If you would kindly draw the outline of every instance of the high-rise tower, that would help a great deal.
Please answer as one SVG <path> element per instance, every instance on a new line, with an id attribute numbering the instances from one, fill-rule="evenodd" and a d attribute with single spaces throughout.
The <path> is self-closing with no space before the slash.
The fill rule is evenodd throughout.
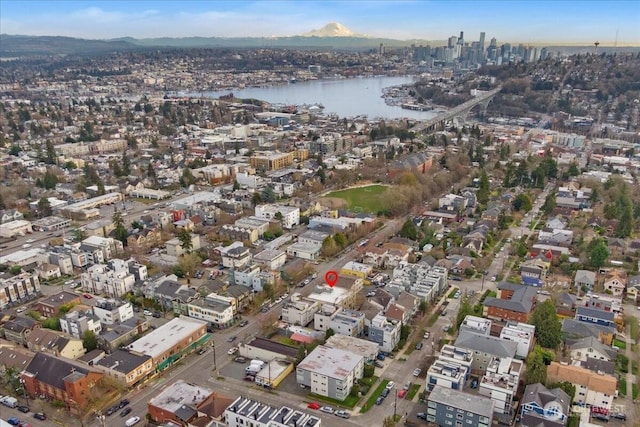
<path id="1" fill-rule="evenodd" d="M 479 45 L 479 50 L 482 52 L 484 52 L 485 46 L 485 32 L 481 32 L 480 34 Z"/>

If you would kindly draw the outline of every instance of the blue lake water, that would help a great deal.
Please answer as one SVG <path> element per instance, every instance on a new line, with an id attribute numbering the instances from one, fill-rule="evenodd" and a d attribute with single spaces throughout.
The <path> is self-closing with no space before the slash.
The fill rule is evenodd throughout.
<path id="1" fill-rule="evenodd" d="M 202 96 L 217 97 L 231 93 L 238 98 L 253 98 L 270 102 L 291 105 L 313 104 L 318 103 L 324 105 L 326 113 L 334 113 L 341 117 L 351 117 L 359 115 L 366 115 L 369 119 L 378 118 L 394 119 L 398 118 L 427 119 L 434 117 L 438 113 L 407 110 L 397 106 L 387 105 L 382 97 L 383 88 L 411 83 L 416 79 L 410 76 L 394 77 L 380 77 L 353 78 L 334 80 L 318 80 L 280 86 L 264 87 L 254 87 L 214 92 L 191 93 L 192 96 Z"/>

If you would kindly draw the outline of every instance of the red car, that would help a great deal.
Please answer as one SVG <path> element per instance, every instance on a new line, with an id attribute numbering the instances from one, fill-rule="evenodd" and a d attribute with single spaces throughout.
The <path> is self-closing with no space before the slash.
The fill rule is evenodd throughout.
<path id="1" fill-rule="evenodd" d="M 306 406 L 310 409 L 318 410 L 320 407 L 320 405 L 319 404 L 315 402 L 312 402 L 310 403 Z"/>
<path id="2" fill-rule="evenodd" d="M 87 299 L 91 299 L 94 297 L 91 294 L 85 293 L 84 292 L 83 297 Z"/>
<path id="3" fill-rule="evenodd" d="M 404 398 L 407 393 L 407 392 L 408 391 L 403 389 L 398 391 L 398 397 L 400 398 Z"/>

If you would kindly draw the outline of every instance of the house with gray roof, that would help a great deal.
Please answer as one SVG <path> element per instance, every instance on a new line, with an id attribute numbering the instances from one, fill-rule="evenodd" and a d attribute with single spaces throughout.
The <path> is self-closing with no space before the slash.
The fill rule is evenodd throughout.
<path id="1" fill-rule="evenodd" d="M 511 320 L 526 323 L 537 301 L 537 292 L 535 288 L 529 286 L 519 285 L 502 282 L 497 286 L 500 291 L 500 298 L 494 298 L 490 297 L 485 299 L 484 305 L 487 310 L 487 317 L 494 320 L 503 321 Z"/>
<path id="2" fill-rule="evenodd" d="M 604 343 L 608 345 L 611 345 L 616 332 L 615 328 L 606 326 L 598 325 L 594 323 L 583 322 L 575 319 L 564 319 L 562 323 L 562 331 L 563 339 L 574 339 L 592 336 L 597 338 Z"/>
<path id="3" fill-rule="evenodd" d="M 618 351 L 604 344 L 595 337 L 591 336 L 579 339 L 575 341 L 571 340 L 566 343 L 565 347 L 569 352 L 572 360 L 578 360 L 583 362 L 590 358 L 601 360 L 610 361 L 615 360 Z"/>
<path id="4" fill-rule="evenodd" d="M 470 350 L 474 353 L 472 368 L 472 373 L 484 373 L 494 357 L 503 358 L 515 358 L 518 343 L 500 338 L 473 332 L 466 330 L 462 330 L 456 340 L 454 346 Z"/>
<path id="5" fill-rule="evenodd" d="M 570 408 L 571 398 L 562 389 L 558 388 L 550 390 L 540 383 L 530 384 L 526 387 L 521 400 L 521 425 L 524 427 L 563 427 L 566 423 L 570 414 Z"/>
<path id="6" fill-rule="evenodd" d="M 616 327 L 615 318 L 615 313 L 608 311 L 600 310 L 595 308 L 587 307 L 578 307 L 576 311 L 575 319 L 584 322 L 596 324 L 602 326 L 612 327 L 614 328 Z"/>
<path id="7" fill-rule="evenodd" d="M 575 276 L 574 281 L 574 285 L 577 289 L 581 289 L 586 288 L 584 289 L 592 290 L 594 285 L 596 281 L 596 273 L 591 271 L 585 270 L 577 270 Z"/>

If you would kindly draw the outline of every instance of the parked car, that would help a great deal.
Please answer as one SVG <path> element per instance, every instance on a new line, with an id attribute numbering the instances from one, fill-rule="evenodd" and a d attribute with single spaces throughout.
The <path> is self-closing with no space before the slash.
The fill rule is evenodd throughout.
<path id="1" fill-rule="evenodd" d="M 417 418 L 425 420 L 427 419 L 427 415 L 428 414 L 424 413 L 421 412 L 416 414 Z"/>
<path id="2" fill-rule="evenodd" d="M 143 314 L 147 316 L 151 316 L 153 314 L 150 310 L 146 309 L 143 312 Z"/>
<path id="3" fill-rule="evenodd" d="M 230 336 L 229 338 L 228 336 L 227 342 L 231 343 L 231 342 L 235 341 L 237 337 L 235 336 Z"/>
<path id="4" fill-rule="evenodd" d="M 131 407 L 127 407 L 120 412 L 120 416 L 123 417 L 124 417 L 130 413 L 131 413 L 132 409 Z"/>
<path id="5" fill-rule="evenodd" d="M 610 418 L 607 415 L 599 413 L 593 413 L 591 414 L 592 418 L 603 421 L 607 421 L 608 422 Z"/>
<path id="6" fill-rule="evenodd" d="M 426 331 L 423 336 L 424 339 L 428 339 L 430 337 L 430 333 L 427 331 Z"/>
<path id="7" fill-rule="evenodd" d="M 407 390 L 403 389 L 398 391 L 398 398 L 404 398 L 407 393 Z"/>
<path id="8" fill-rule="evenodd" d="M 20 405 L 16 407 L 20 412 L 24 413 L 28 413 L 30 410 L 28 406 L 22 405 Z"/>
<path id="9" fill-rule="evenodd" d="M 307 408 L 316 410 L 320 409 L 320 405 L 318 403 L 314 402 L 310 402 L 307 406 Z"/>
<path id="10" fill-rule="evenodd" d="M 15 417 L 11 417 L 6 421 L 10 424 L 14 426 L 16 426 L 20 424 L 20 420 L 17 418 Z"/>
<path id="11" fill-rule="evenodd" d="M 246 320 L 242 320 L 239 324 L 240 327 L 243 327 L 248 325 L 249 323 L 249 321 L 245 319 Z"/>
<path id="12" fill-rule="evenodd" d="M 377 359 L 381 361 L 384 361 L 385 360 L 385 356 L 382 354 L 380 352 L 377 356 Z"/>
<path id="13" fill-rule="evenodd" d="M 117 405 L 115 405 L 106 410 L 106 415 L 109 416 L 117 412 L 119 408 L 119 406 Z"/>
<path id="14" fill-rule="evenodd" d="M 233 361 L 239 363 L 246 363 L 247 359 L 245 357 L 241 356 L 238 356 L 234 358 Z"/>
<path id="15" fill-rule="evenodd" d="M 389 395 L 390 391 L 391 390 L 386 388 L 383 390 L 382 391 L 380 395 L 381 397 L 385 398 Z"/>
<path id="16" fill-rule="evenodd" d="M 374 366 L 379 368 L 383 368 L 384 366 L 384 364 L 378 361 L 374 361 Z"/>
<path id="17" fill-rule="evenodd" d="M 202 347 L 198 350 L 197 354 L 199 355 L 203 355 L 202 354 L 206 353 L 207 350 L 206 347 Z"/>
<path id="18" fill-rule="evenodd" d="M 617 419 L 626 421 L 627 417 L 625 413 L 619 412 L 615 412 L 611 414 L 611 417 Z"/>
<path id="19" fill-rule="evenodd" d="M 160 318 L 162 317 L 162 313 L 158 312 L 154 312 L 152 316 L 155 318 Z"/>
<path id="20" fill-rule="evenodd" d="M 413 372 L 413 376 L 416 377 L 417 377 L 421 374 L 421 370 L 420 368 L 416 368 Z"/>
<path id="21" fill-rule="evenodd" d="M 238 350 L 238 347 L 233 347 L 228 350 L 228 354 L 231 355 L 235 354 Z"/>
<path id="22" fill-rule="evenodd" d="M 386 387 L 385 388 L 390 390 L 391 389 L 395 386 L 395 383 L 393 381 L 389 381 L 386 385 Z"/>
<path id="23" fill-rule="evenodd" d="M 41 412 L 38 412 L 34 413 L 34 418 L 38 419 L 39 420 L 46 420 L 47 418 L 46 414 L 45 414 Z"/>
<path id="24" fill-rule="evenodd" d="M 328 406 L 323 406 L 318 409 L 322 412 L 330 414 L 332 414 L 334 413 L 334 409 L 332 407 Z"/>
<path id="25" fill-rule="evenodd" d="M 341 410 L 337 411 L 333 414 L 339 417 L 344 419 L 348 419 L 350 418 L 350 414 L 346 411 L 344 410 Z"/>
<path id="26" fill-rule="evenodd" d="M 119 404 L 119 408 L 123 408 L 128 405 L 129 405 L 130 401 L 128 399 L 124 399 L 122 400 L 121 400 Z"/>
<path id="27" fill-rule="evenodd" d="M 381 395 L 379 396 L 378 396 L 375 402 L 376 405 L 381 405 L 383 403 L 384 399 L 385 398 Z"/>
<path id="28" fill-rule="evenodd" d="M 253 382 L 255 381 L 255 377 L 250 375 L 245 375 L 243 379 L 244 381 Z"/>
<path id="29" fill-rule="evenodd" d="M 405 390 L 409 390 L 412 384 L 411 382 L 407 382 L 404 386 L 403 389 Z"/>
<path id="30" fill-rule="evenodd" d="M 87 299 L 91 299 L 94 297 L 91 294 L 85 293 L 84 292 L 83 297 Z"/>
<path id="31" fill-rule="evenodd" d="M 421 350 L 423 348 L 423 344 L 422 342 L 418 342 L 415 347 L 416 350 Z"/>

